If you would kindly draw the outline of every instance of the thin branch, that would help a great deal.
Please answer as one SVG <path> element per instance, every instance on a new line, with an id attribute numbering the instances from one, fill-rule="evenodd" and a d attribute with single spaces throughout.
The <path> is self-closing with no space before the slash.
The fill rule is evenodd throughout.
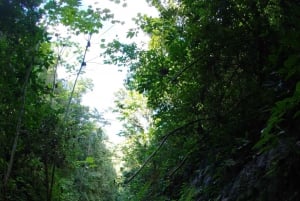
<path id="1" fill-rule="evenodd" d="M 84 52 L 82 61 L 74 83 L 73 86 L 69 99 L 67 106 L 67 107 L 64 117 L 64 122 L 66 122 L 69 112 L 71 101 L 72 101 L 75 89 L 79 76 L 80 75 L 83 68 L 86 64 L 85 60 L 88 49 L 90 46 L 91 36 L 93 35 L 89 35 L 89 41 L 88 39 L 87 44 Z"/>
<path id="2" fill-rule="evenodd" d="M 170 178 L 182 167 L 188 158 L 189 156 L 194 150 L 193 150 L 189 152 L 188 152 L 181 162 L 180 161 L 179 165 L 178 165 L 171 171 L 172 172 L 168 174 L 167 177 Z"/>
<path id="3" fill-rule="evenodd" d="M 195 64 L 199 61 L 200 61 L 200 58 L 197 59 L 185 67 L 174 76 L 172 77 L 170 81 L 173 82 L 175 82 L 184 72 Z"/>
<path id="4" fill-rule="evenodd" d="M 53 188 L 54 184 L 55 174 L 55 165 L 53 162 L 52 166 L 51 181 L 49 189 L 49 200 L 51 201 L 52 199 Z"/>
<path id="5" fill-rule="evenodd" d="M 53 75 L 52 91 L 52 95 L 54 94 L 55 88 L 57 77 L 57 70 L 59 63 L 61 59 L 62 54 L 64 50 L 64 45 L 61 50 L 58 50 L 58 53 L 55 65 L 53 69 L 54 70 Z M 52 103 L 52 99 L 51 97 L 51 101 Z"/>
<path id="6" fill-rule="evenodd" d="M 125 180 L 125 184 L 127 184 L 131 182 L 141 171 L 148 163 L 157 153 L 162 147 L 165 143 L 169 137 L 181 130 L 200 121 L 204 120 L 208 120 L 206 119 L 198 119 L 193 121 L 192 121 L 183 125 L 183 126 L 177 128 L 171 131 L 165 135 L 159 145 L 153 153 L 147 158 L 139 169 L 126 181 Z"/>
<path id="7" fill-rule="evenodd" d="M 86 61 L 86 62 L 90 62 L 89 63 L 94 60 L 100 58 L 100 56 L 95 56 L 97 57 L 94 57 Z"/>
<path id="8" fill-rule="evenodd" d="M 102 36 L 105 34 L 115 26 L 115 24 L 114 24 L 111 26 L 106 30 L 102 33 L 99 35 Z"/>

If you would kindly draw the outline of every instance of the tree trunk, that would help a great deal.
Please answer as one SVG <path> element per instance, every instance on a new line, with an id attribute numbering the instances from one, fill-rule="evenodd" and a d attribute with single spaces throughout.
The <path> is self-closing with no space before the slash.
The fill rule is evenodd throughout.
<path id="1" fill-rule="evenodd" d="M 14 158 L 18 142 L 18 139 L 20 135 L 20 132 L 24 114 L 25 111 L 26 95 L 29 79 L 33 66 L 34 65 L 31 65 L 27 67 L 27 70 L 25 75 L 25 79 L 22 91 L 21 103 L 21 107 L 19 111 L 16 127 L 16 130 L 12 148 L 11 151 L 10 158 L 5 176 L 4 177 L 3 188 L 5 192 L 5 190 L 10 176 L 13 166 Z"/>

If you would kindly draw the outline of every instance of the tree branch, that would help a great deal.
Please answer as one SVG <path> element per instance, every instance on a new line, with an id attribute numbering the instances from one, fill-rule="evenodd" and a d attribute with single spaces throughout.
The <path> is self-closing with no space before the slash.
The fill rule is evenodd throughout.
<path id="1" fill-rule="evenodd" d="M 66 109 L 64 117 L 64 122 L 67 122 L 67 120 L 70 108 L 71 101 L 72 101 L 75 89 L 79 76 L 80 75 L 82 70 L 85 65 L 86 67 L 86 63 L 85 60 L 88 49 L 90 47 L 90 43 L 92 35 L 90 33 L 87 43 L 83 56 L 83 58 L 81 64 L 81 65 L 78 72 L 74 83 L 73 86 L 69 99 Z"/>
<path id="2" fill-rule="evenodd" d="M 175 75 L 172 77 L 170 81 L 171 81 L 171 83 L 175 82 L 184 72 L 195 64 L 199 61 L 200 61 L 200 58 L 197 59 L 185 67 L 180 70 L 182 71 L 180 71 Z"/>
<path id="3" fill-rule="evenodd" d="M 187 153 L 183 159 L 176 167 L 172 169 L 171 173 L 168 174 L 167 177 L 170 178 L 182 167 L 188 158 L 190 154 L 195 150 L 193 148 L 193 150 Z"/>
<path id="4" fill-rule="evenodd" d="M 185 124 L 180 127 L 177 128 L 171 131 L 165 135 L 159 145 L 153 153 L 147 158 L 139 169 L 126 181 L 123 183 L 127 184 L 131 182 L 141 171 L 146 165 L 156 154 L 159 151 L 170 136 L 185 128 L 198 122 L 204 120 L 208 120 L 206 119 L 198 119 L 193 121 L 192 121 Z"/>

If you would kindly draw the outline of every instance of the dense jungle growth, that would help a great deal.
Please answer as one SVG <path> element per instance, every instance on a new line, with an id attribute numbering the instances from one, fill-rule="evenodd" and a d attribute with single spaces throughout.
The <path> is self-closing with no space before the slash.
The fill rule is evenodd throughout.
<path id="1" fill-rule="evenodd" d="M 148 118 L 144 107 L 135 96 L 126 95 L 127 102 L 117 101 L 116 105 L 126 126 L 123 133 L 127 135 L 128 145 L 124 147 L 126 161 L 123 173 L 124 177 L 124 200 L 152 200 L 159 201 L 174 200 L 185 201 L 196 200 L 249 201 L 300 200 L 300 86 L 300 0 L 215 0 L 211 1 L 197 0 L 181 0 L 165 1 L 154 0 L 148 1 L 159 10 L 160 15 L 156 18 L 141 15 L 136 20 L 141 30 L 152 36 L 148 50 L 139 50 L 135 44 L 112 43 L 107 51 L 110 62 L 129 66 L 130 70 L 126 86 L 133 94 L 138 92 L 146 98 L 148 108 L 151 112 L 151 119 L 147 128 L 134 117 L 142 116 Z"/>
<path id="2" fill-rule="evenodd" d="M 57 40 L 52 39 L 58 37 L 58 33 L 52 34 L 48 31 L 52 25 L 62 24 L 71 31 L 83 34 L 94 34 L 101 28 L 103 20 L 108 20 L 109 13 L 100 10 L 96 11 L 89 8 L 85 10 L 81 9 L 79 1 L 52 1 L 44 2 L 37 0 L 0 0 L 0 66 L 1 70 L 0 83 L 0 124 L 0 175 L 1 181 L 0 186 L 1 192 L 0 200 L 7 201 L 49 201 L 54 200 L 58 201 L 93 200 L 114 200 L 116 196 L 116 188 L 114 183 L 115 173 L 111 160 L 111 154 L 104 144 L 105 136 L 100 125 L 101 117 L 96 111 L 92 111 L 87 107 L 80 104 L 81 97 L 85 93 L 88 82 L 79 78 L 76 89 L 74 84 L 57 78 L 57 66 L 62 64 L 74 72 L 76 66 L 68 65 L 62 59 L 61 54 L 62 48 L 69 49 L 73 44 L 68 37 Z M 83 66 L 84 58 L 81 65 Z"/>
<path id="3" fill-rule="evenodd" d="M 12 0 L 0 0 L 0 66 L 2 74 L 0 78 L 0 201 L 91 201 L 212 201 L 300 201 L 300 0 L 148 0 L 149 4 L 156 7 L 159 12 L 158 18 L 141 14 L 134 19 L 138 28 L 129 30 L 127 39 L 132 39 L 141 31 L 149 35 L 150 41 L 147 49 L 142 49 L 138 44 L 122 42 L 118 39 L 100 46 L 105 50 L 104 63 L 117 65 L 129 72 L 124 88 L 116 94 L 114 111 L 124 126 L 120 134 L 126 140 L 120 147 L 123 157 L 121 176 L 116 173 L 111 157 L 115 154 L 105 146 L 106 136 L 102 128 L 104 121 L 99 113 L 81 104 L 81 98 L 91 85 L 89 80 L 80 79 L 85 62 L 85 55 L 90 46 L 90 37 L 100 31 L 104 23 L 115 23 L 112 13 L 106 8 L 83 7 L 80 0 Z M 77 75 L 75 83 L 57 78 L 57 66 L 63 66 L 69 71 Z M 71 34 L 87 36 L 87 45 L 82 50 L 71 38 Z M 62 55 L 65 50 L 77 54 L 77 64 L 65 59 Z M 52 30 L 56 26 L 64 26 L 69 35 L 64 37 Z"/>

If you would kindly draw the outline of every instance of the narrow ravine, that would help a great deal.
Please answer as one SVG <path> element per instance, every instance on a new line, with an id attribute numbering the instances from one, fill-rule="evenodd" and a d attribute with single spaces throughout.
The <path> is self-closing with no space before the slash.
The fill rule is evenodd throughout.
<path id="1" fill-rule="evenodd" d="M 0 114 L 0 201 L 184 201 L 229 201 L 233 200 L 246 201 L 300 201 L 300 157 L 300 55 L 300 2 L 295 0 L 275 1 L 255 0 L 251 1 L 231 0 L 171 0 L 167 1 L 151 0 L 110 0 L 105 1 L 89 0 L 18 0 L 12 1 L 2 0 L 0 5 Z"/>

